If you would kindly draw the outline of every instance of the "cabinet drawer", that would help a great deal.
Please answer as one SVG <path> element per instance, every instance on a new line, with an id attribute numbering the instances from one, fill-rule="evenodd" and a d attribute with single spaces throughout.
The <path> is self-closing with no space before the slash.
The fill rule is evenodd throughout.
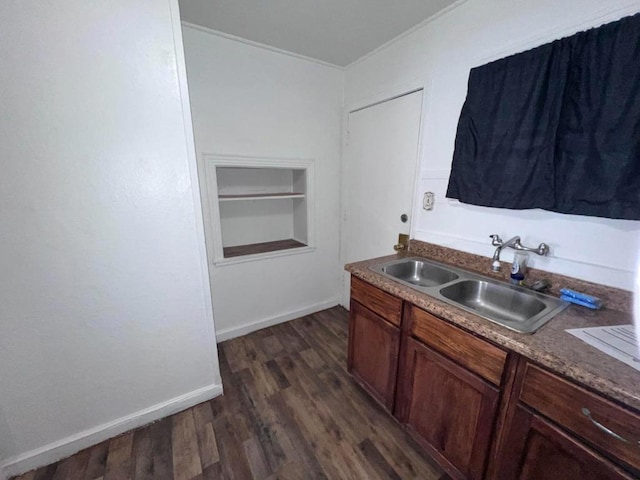
<path id="1" fill-rule="evenodd" d="M 527 363 L 520 400 L 525 404 L 609 454 L 636 469 L 640 469 L 640 416 L 604 398 L 534 365 Z M 614 433 L 627 440 L 614 437 Z M 605 432 L 603 428 L 609 429 L 612 433 Z M 601 426 L 595 425 L 597 421 Z"/>
<path id="2" fill-rule="evenodd" d="M 382 317 L 386 320 L 395 325 L 400 326 L 401 322 L 402 306 L 402 300 L 379 289 L 353 276 L 351 278 L 351 298 L 357 301 Z"/>
<path id="3" fill-rule="evenodd" d="M 507 352 L 452 325 L 416 307 L 411 308 L 411 318 L 410 333 L 427 345 L 442 353 L 495 385 L 501 384 L 504 369 L 507 356 Z"/>

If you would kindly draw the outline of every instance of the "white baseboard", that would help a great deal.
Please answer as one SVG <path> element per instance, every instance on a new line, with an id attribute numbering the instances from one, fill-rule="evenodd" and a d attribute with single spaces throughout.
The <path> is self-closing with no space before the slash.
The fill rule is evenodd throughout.
<path id="1" fill-rule="evenodd" d="M 337 297 L 325 302 L 319 303 L 303 309 L 259 320 L 240 326 L 219 330 L 216 333 L 217 342 L 219 343 L 223 341 L 245 335 L 258 330 L 314 313 L 330 308 L 340 304 L 340 298 Z"/>
<path id="2" fill-rule="evenodd" d="M 5 480 L 10 477 L 56 462 L 73 454 L 130 430 L 137 428 L 181 411 L 218 396 L 224 392 L 221 383 L 201 388 L 118 419 L 78 433 L 33 450 L 8 459 L 0 467 L 0 480 Z"/>

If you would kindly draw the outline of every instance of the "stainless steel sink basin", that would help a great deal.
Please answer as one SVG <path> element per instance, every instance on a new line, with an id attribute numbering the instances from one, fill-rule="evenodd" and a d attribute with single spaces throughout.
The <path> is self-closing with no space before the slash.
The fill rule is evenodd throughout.
<path id="1" fill-rule="evenodd" d="M 459 275 L 450 270 L 419 260 L 409 260 L 405 262 L 396 263 L 383 267 L 381 271 L 390 276 L 407 283 L 418 286 L 428 287 L 441 285 L 450 282 L 459 278 Z"/>
<path id="2" fill-rule="evenodd" d="M 527 292 L 512 286 L 478 280 L 465 280 L 441 289 L 439 293 L 445 298 L 465 309 L 491 320 L 524 333 L 533 331 L 538 327 L 537 322 L 529 323 L 547 308 L 547 305 L 556 299 L 551 297 L 539 298 L 532 292 Z M 559 299 L 556 303 L 563 303 Z"/>
<path id="3" fill-rule="evenodd" d="M 525 288 L 502 283 L 486 277 L 432 261 L 420 258 L 407 258 L 370 267 L 375 271 L 394 280 L 427 294 L 444 302 L 480 316 L 486 319 L 521 333 L 533 333 L 570 304 L 553 297 L 529 290 Z"/>

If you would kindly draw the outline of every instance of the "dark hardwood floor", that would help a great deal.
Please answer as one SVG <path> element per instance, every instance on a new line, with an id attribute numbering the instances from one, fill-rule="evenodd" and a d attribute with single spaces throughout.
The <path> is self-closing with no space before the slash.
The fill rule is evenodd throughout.
<path id="1" fill-rule="evenodd" d="M 336 307 L 220 344 L 220 363 L 225 395 L 142 428 L 104 442 L 57 463 L 17 477 L 21 480 L 124 479 L 198 479 L 407 479 L 435 480 L 448 477 L 417 446 L 389 415 L 355 384 L 346 371 L 347 333 L 347 311 Z"/>

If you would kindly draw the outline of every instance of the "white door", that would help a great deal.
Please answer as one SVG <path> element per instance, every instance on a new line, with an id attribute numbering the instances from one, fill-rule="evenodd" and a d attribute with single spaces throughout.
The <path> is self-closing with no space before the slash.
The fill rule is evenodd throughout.
<path id="1" fill-rule="evenodd" d="M 399 233 L 409 234 L 416 172 L 422 104 L 422 90 L 351 112 L 348 118 L 348 134 L 343 166 L 343 209 L 341 243 L 341 258 L 343 264 L 395 253 L 393 247 L 397 242 Z M 350 284 L 348 271 L 343 273 L 343 305 L 348 309 Z M 400 218 L 403 214 L 409 217 L 405 224 Z"/>

